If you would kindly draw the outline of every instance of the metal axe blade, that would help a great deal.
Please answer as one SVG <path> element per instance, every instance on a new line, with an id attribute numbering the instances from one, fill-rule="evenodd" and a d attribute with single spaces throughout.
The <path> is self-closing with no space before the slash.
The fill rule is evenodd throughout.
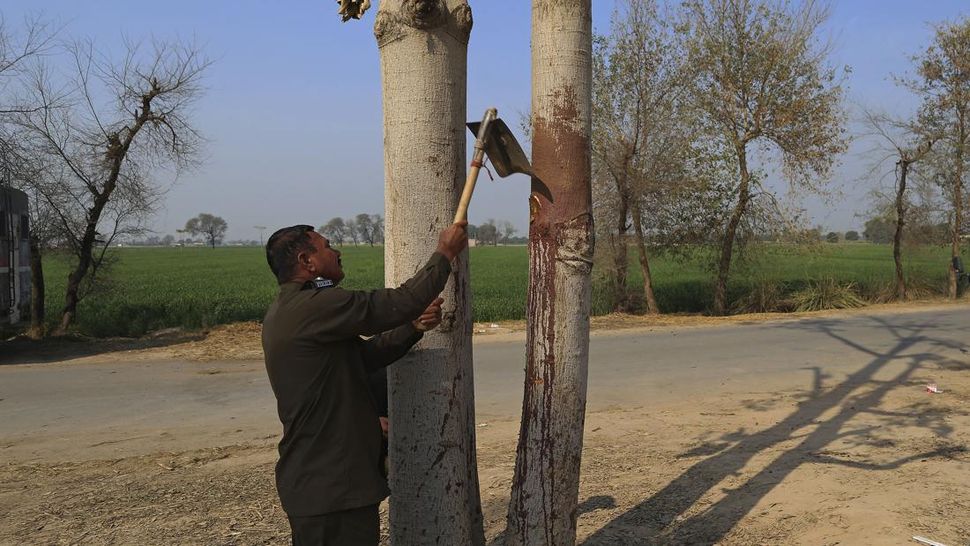
<path id="1" fill-rule="evenodd" d="M 499 117 L 490 122 L 486 128 L 487 134 L 485 139 L 485 152 L 500 177 L 504 178 L 515 173 L 519 173 L 534 176 L 531 165 L 517 140 L 509 128 Z M 477 136 L 482 122 L 468 122 L 467 126 L 471 132 Z"/>

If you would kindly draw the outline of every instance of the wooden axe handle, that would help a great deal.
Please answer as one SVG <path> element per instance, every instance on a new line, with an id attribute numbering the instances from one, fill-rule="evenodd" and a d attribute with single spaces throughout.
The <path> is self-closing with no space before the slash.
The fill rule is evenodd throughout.
<path id="1" fill-rule="evenodd" d="M 454 223 L 467 219 L 467 211 L 477 180 L 481 167 L 473 165 L 469 170 L 464 187 L 453 222 Z"/>
<path id="2" fill-rule="evenodd" d="M 497 118 L 497 110 L 494 108 L 488 108 L 484 116 L 477 135 L 473 157 L 463 190 L 454 219 L 454 223 L 467 219 L 467 211 L 485 155 L 485 143 L 487 139 L 489 126 L 493 120 Z"/>

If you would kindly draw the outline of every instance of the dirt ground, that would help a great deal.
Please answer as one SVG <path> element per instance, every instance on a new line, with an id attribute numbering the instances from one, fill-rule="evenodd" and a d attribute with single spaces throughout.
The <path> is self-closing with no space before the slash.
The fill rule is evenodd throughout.
<path id="1" fill-rule="evenodd" d="M 944 391 L 940 394 L 927 392 L 925 371 L 905 373 L 889 368 L 875 378 L 787 392 L 757 392 L 742 400 L 717 394 L 670 404 L 589 413 L 586 423 L 578 526 L 579 544 L 693 544 L 754 545 L 914 544 L 912 535 L 921 535 L 951 546 L 970 543 L 970 378 L 967 366 L 941 364 L 931 375 Z M 288 544 L 288 528 L 273 487 L 274 442 L 268 438 L 264 443 L 106 460 L 57 462 L 1 461 L 0 469 L 0 544 Z M 500 544 L 512 474 L 518 422 L 507 420 L 478 424 L 479 469 L 487 536 L 493 544 Z M 123 347 L 123 358 L 225 359 L 227 347 L 235 358 L 259 358 L 258 346 L 248 341 L 258 326 L 242 324 L 213 330 L 207 336 L 191 335 L 153 347 Z M 593 326 L 615 328 L 637 321 L 616 316 Z M 515 331 L 521 324 L 485 325 L 475 329 Z M 664 319 L 690 326 L 689 317 Z M 60 358 L 64 349 L 54 347 L 49 358 Z M 748 317 L 734 320 L 765 320 L 773 317 Z"/>

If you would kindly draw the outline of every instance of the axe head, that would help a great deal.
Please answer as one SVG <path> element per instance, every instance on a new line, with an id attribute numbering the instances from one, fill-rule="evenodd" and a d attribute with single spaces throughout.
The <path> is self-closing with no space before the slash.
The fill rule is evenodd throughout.
<path id="1" fill-rule="evenodd" d="M 499 176 L 504 178 L 514 173 L 519 173 L 534 176 L 531 165 L 524 152 L 509 128 L 501 119 L 497 118 L 489 122 L 484 141 L 484 148 L 486 153 Z M 477 138 L 481 122 L 470 122 L 466 125 Z"/>

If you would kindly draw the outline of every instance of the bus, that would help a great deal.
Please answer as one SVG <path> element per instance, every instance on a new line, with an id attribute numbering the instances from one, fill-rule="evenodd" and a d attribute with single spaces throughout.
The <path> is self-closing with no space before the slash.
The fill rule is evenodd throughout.
<path id="1" fill-rule="evenodd" d="M 0 325 L 16 325 L 30 319 L 31 286 L 28 207 L 27 195 L 21 191 L 10 187 L 0 186 Z"/>

